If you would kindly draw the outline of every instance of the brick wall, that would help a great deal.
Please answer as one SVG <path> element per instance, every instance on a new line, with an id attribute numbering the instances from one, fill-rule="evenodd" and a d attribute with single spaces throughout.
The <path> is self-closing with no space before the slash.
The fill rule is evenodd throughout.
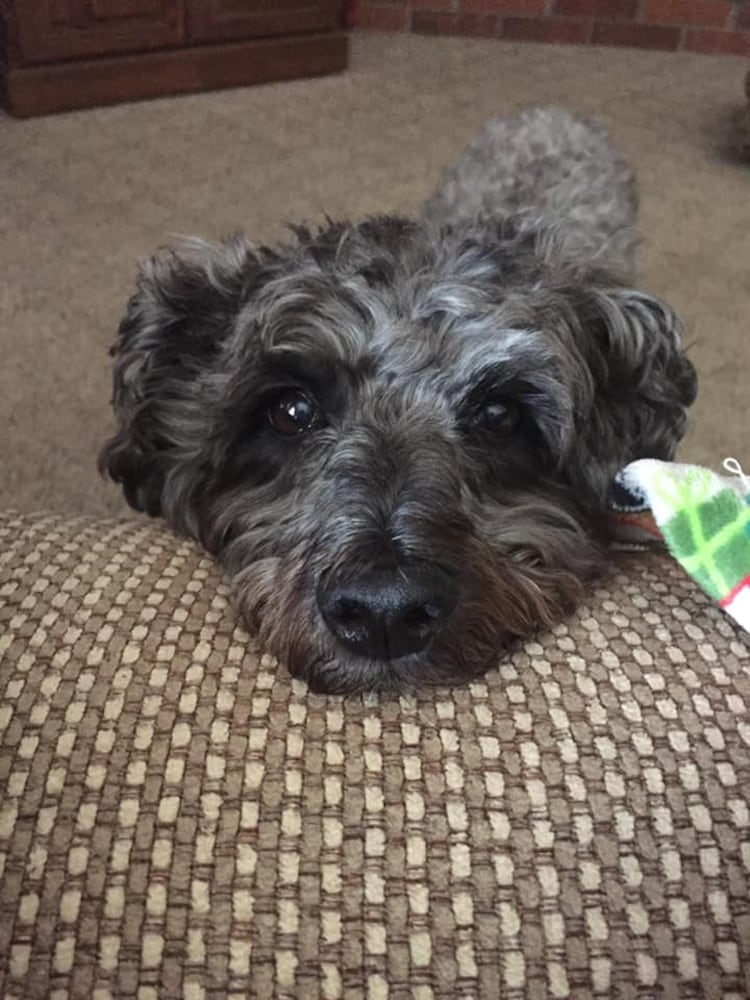
<path id="1" fill-rule="evenodd" d="M 424 34 L 446 34 L 502 38 L 508 40 L 571 44 L 599 44 L 670 50 L 683 49 L 706 53 L 723 53 L 750 57 L 750 0 L 354 0 L 349 5 L 349 21 L 355 27 L 395 31 L 408 30 Z"/>

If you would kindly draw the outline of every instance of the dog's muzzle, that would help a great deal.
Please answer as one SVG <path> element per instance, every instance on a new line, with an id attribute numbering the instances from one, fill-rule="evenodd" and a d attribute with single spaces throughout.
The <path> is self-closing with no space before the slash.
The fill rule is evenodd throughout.
<path id="1" fill-rule="evenodd" d="M 351 652 L 376 660 L 388 661 L 423 652 L 447 623 L 457 604 L 458 590 L 456 580 L 444 570 L 429 563 L 409 561 L 388 569 L 372 568 L 345 576 L 338 574 L 335 579 L 322 578 L 318 585 L 316 595 L 318 607 L 329 630 L 336 639 Z"/>

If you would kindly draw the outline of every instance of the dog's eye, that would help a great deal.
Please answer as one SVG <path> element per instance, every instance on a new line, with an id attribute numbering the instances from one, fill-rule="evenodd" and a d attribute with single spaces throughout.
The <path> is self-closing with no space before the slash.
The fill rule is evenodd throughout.
<path id="1" fill-rule="evenodd" d="M 314 426 L 318 418 L 316 407 L 305 395 L 295 390 L 289 390 L 282 393 L 272 404 L 267 411 L 270 424 L 279 433 L 286 436 L 291 436 L 307 431 Z"/>
<path id="2" fill-rule="evenodd" d="M 512 432 L 518 424 L 520 417 L 520 409 L 518 404 L 510 399 L 498 398 L 487 400 L 476 413 L 475 422 L 483 430 L 496 435 L 506 435 Z"/>

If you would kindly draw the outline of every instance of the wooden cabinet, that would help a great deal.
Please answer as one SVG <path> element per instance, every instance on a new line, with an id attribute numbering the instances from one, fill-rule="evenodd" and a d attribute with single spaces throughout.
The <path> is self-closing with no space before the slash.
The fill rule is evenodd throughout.
<path id="1" fill-rule="evenodd" d="M 343 2 L 339 0 L 0 0 L 0 65 L 2 102 L 13 115 L 25 116 L 168 94 L 250 84 L 340 71 L 347 65 L 348 45 L 343 29 Z"/>
<path id="2" fill-rule="evenodd" d="M 180 43 L 183 35 L 181 0 L 94 0 L 90 3 L 80 0 L 15 0 L 15 11 L 20 49 L 28 62 L 33 63 L 156 48 Z"/>
<path id="3" fill-rule="evenodd" d="M 215 40 L 236 37 L 238 33 L 250 37 L 322 31 L 327 31 L 336 27 L 341 17 L 341 4 L 311 0 L 208 0 L 188 0 L 188 30 L 190 37 L 199 40 Z"/>

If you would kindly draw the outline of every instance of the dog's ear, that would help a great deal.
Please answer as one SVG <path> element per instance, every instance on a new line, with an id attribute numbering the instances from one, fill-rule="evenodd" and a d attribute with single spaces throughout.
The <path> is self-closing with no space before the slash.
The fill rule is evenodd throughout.
<path id="1" fill-rule="evenodd" d="M 130 299 L 111 353 L 114 357 L 114 407 L 118 428 L 101 452 L 98 467 L 122 485 L 129 504 L 154 516 L 162 512 L 164 485 L 176 463 L 190 463 L 191 452 L 196 452 L 203 421 L 202 394 L 210 383 L 209 372 L 233 329 L 242 303 L 249 297 L 262 269 L 259 257 L 241 237 L 221 243 L 187 240 L 148 259 L 140 266 L 136 292 Z"/>
<path id="2" fill-rule="evenodd" d="M 593 382 L 592 408 L 581 420 L 576 445 L 578 474 L 597 498 L 604 499 L 617 471 L 629 462 L 642 458 L 671 459 L 686 429 L 688 409 L 695 399 L 697 388 L 696 373 L 683 348 L 681 323 L 670 307 L 656 297 L 640 291 L 623 289 L 604 289 L 588 294 L 579 311 L 583 339 L 582 348 Z"/>

